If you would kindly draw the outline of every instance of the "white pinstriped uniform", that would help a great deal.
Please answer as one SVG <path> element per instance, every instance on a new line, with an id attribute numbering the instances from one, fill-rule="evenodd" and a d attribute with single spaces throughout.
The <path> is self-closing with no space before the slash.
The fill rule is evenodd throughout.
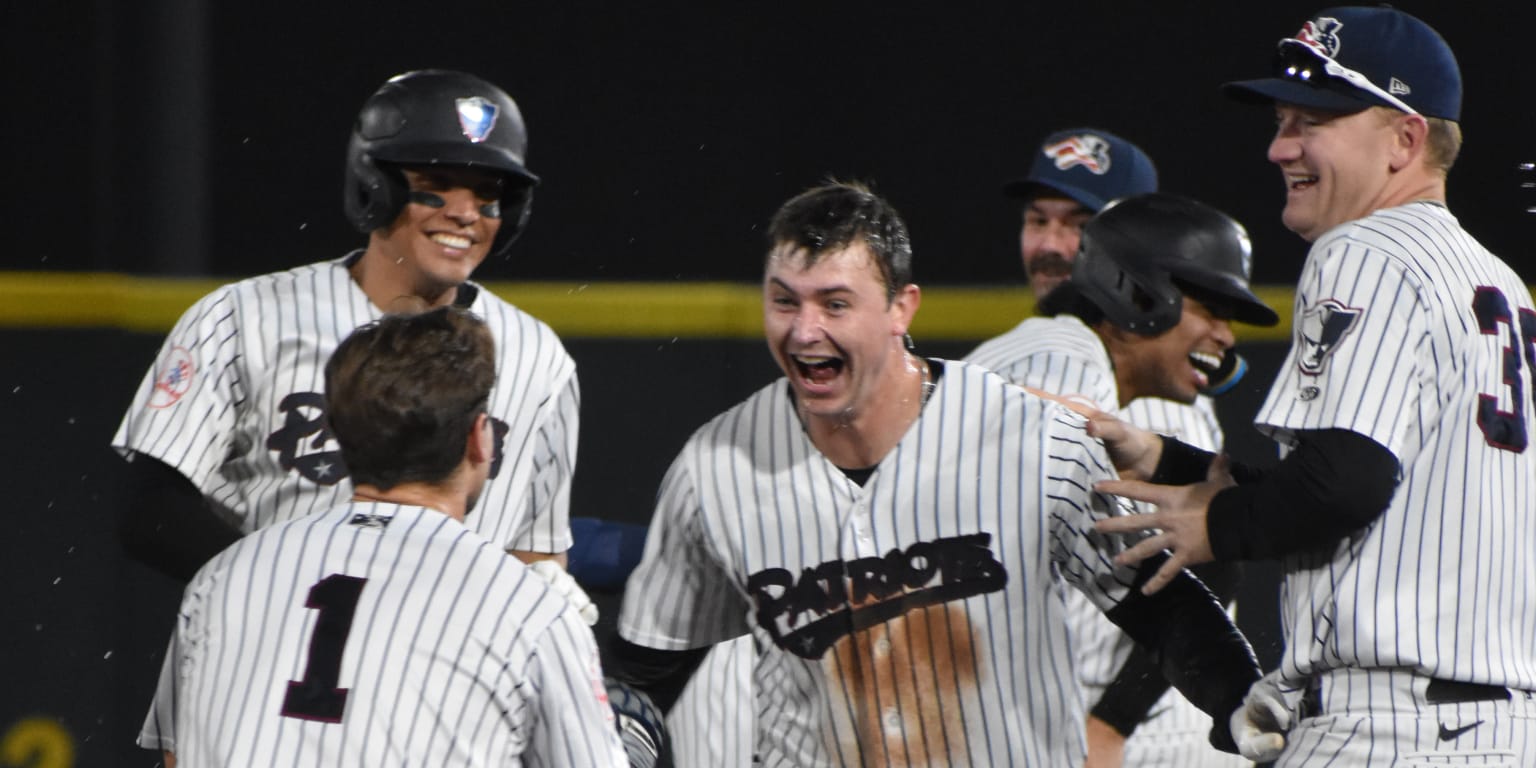
<path id="1" fill-rule="evenodd" d="M 756 752 L 766 766 L 969 764 L 1068 765 L 1083 760 L 1083 704 L 1067 672 L 1070 660 L 1058 578 L 1078 585 L 1106 610 L 1122 598 L 1135 573 L 1110 562 L 1124 542 L 1091 533 L 1092 520 L 1124 511 L 1117 501 L 1089 491 L 1092 483 L 1113 474 L 1101 445 L 1084 434 L 1082 419 L 975 366 L 945 361 L 945 372 L 918 420 L 860 487 L 829 462 L 804 433 L 783 378 L 698 429 L 667 472 L 641 564 L 630 577 L 618 627 L 623 637 L 642 646 L 670 650 L 704 647 L 752 631 L 760 651 L 754 671 Z"/>
<path id="2" fill-rule="evenodd" d="M 1536 766 L 1536 712 L 1526 692 L 1536 688 L 1536 458 L 1536 379 L 1536 312 L 1529 291 L 1512 270 L 1477 243 L 1444 207 L 1422 201 L 1380 211 L 1325 233 L 1310 250 L 1296 294 L 1294 345 L 1256 421 L 1284 445 L 1292 430 L 1342 428 L 1364 435 L 1392 451 L 1402 465 L 1401 482 L 1380 519 L 1326 553 L 1287 557 L 1280 606 L 1287 645 L 1280 670 L 1289 682 L 1320 679 L 1325 715 L 1302 722 L 1279 765 L 1322 765 L 1337 750 L 1336 764 L 1379 764 L 1412 751 L 1458 749 L 1477 756 L 1462 764 Z M 1428 677 L 1505 686 L 1516 691 L 1513 704 L 1415 706 Z M 1483 723 L 1451 739 L 1437 740 L 1438 729 Z"/>
<path id="3" fill-rule="evenodd" d="M 243 533 L 334 506 L 352 495 L 336 442 L 322 424 L 325 362 L 341 340 L 356 328 L 383 316 L 347 273 L 349 257 L 256 277 L 222 287 L 198 301 L 176 324 L 139 389 L 112 443 L 121 450 L 151 455 L 183 473 L 209 499 L 225 509 Z M 477 532 L 509 549 L 561 553 L 570 547 L 569 495 L 576 450 L 579 396 L 574 364 L 551 328 L 479 287 L 469 309 L 487 323 L 497 346 L 497 377 L 489 412 L 497 424 L 499 465 L 469 523 Z"/>
<path id="4" fill-rule="evenodd" d="M 347 267 L 360 254 L 256 277 L 221 287 L 198 301 L 175 324 L 112 441 L 122 452 L 152 455 L 182 473 L 244 533 L 334 507 L 352 496 L 337 443 L 323 424 L 324 365 L 340 341 L 354 329 L 383 316 L 349 275 Z M 468 308 L 486 322 L 497 345 L 497 377 L 490 404 L 497 440 L 498 464 L 468 522 L 479 534 L 509 549 L 559 553 L 570 548 L 569 499 L 578 428 L 579 392 L 573 362 L 553 332 L 543 323 L 475 285 L 478 293 Z M 174 722 L 158 699 L 147 717 L 139 742 L 147 749 L 161 749 Z"/>
<path id="5" fill-rule="evenodd" d="M 445 514 L 427 508 L 358 501 L 262 529 L 224 551 L 199 572 L 186 591 L 156 697 L 172 702 L 178 738 L 166 745 L 184 766 L 507 766 L 622 766 L 627 764 L 606 696 L 594 636 L 574 608 L 520 562 Z"/>
<path id="6" fill-rule="evenodd" d="M 671 757 L 675 768 L 718 768 L 722 766 L 748 766 L 752 764 L 755 724 L 752 678 L 756 655 L 751 634 L 716 644 L 707 654 L 666 717 Z"/>
<path id="7" fill-rule="evenodd" d="M 1093 401 L 1103 410 L 1117 412 L 1128 422 L 1160 434 L 1168 434 L 1197 447 L 1215 451 L 1222 446 L 1222 434 L 1210 397 L 1200 396 L 1192 406 L 1159 398 L 1138 398 L 1122 409 L 1109 355 L 1100 338 L 1076 316 L 1028 318 L 1009 331 L 983 343 L 965 359 L 993 370 L 1014 383 L 1064 395 L 1080 395 Z M 1215 768 L 1250 765 L 1239 757 L 1215 750 L 1207 742 L 1212 720 L 1175 690 L 1170 688 L 1126 741 L 1124 765 L 1128 768 Z M 1098 701 L 1125 662 L 1135 643 L 1078 592 L 1065 590 L 1076 673 L 1089 706 Z"/>

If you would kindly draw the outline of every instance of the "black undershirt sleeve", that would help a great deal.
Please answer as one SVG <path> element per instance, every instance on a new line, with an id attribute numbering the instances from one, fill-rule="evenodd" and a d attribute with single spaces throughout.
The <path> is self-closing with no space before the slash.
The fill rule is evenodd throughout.
<path id="1" fill-rule="evenodd" d="M 211 558 L 241 537 L 240 532 L 217 515 L 191 481 L 174 468 L 148 455 L 137 454 L 127 463 L 128 501 L 118 525 L 119 542 L 130 556 L 175 579 L 186 582 Z"/>
<path id="2" fill-rule="evenodd" d="M 1123 736 L 1130 736 L 1156 703 L 1170 689 L 1170 684 L 1161 671 L 1159 662 L 1146 647 L 1136 644 L 1116 676 L 1105 689 L 1101 697 L 1091 708 L 1091 714 L 1112 727 Z M 1230 606 L 1241 578 L 1240 564 L 1213 562 L 1190 568 L 1191 572 L 1212 591 L 1223 606 Z"/>
<path id="3" fill-rule="evenodd" d="M 709 647 L 676 651 L 654 649 L 632 643 L 616 635 L 605 657 L 605 663 L 611 666 L 607 671 L 610 676 L 646 693 L 664 714 L 670 711 L 686 685 L 710 649 Z"/>
<path id="4" fill-rule="evenodd" d="M 1168 558 L 1164 553 L 1142 562 L 1134 586 L 1123 600 L 1105 614 L 1145 649 L 1164 678 L 1172 683 L 1194 705 L 1214 718 L 1210 738 L 1212 745 L 1226 752 L 1237 752 L 1227 725 L 1230 714 L 1239 707 L 1250 686 L 1261 676 L 1259 665 L 1247 640 L 1232 623 L 1214 593 L 1185 570 L 1154 595 L 1142 595 L 1140 588 Z"/>
<path id="5" fill-rule="evenodd" d="M 1394 454 L 1373 440 L 1350 430 L 1330 429 L 1297 432 L 1297 446 L 1276 466 L 1263 472 L 1235 463 L 1230 467 L 1238 485 L 1217 492 L 1208 509 L 1207 532 L 1217 560 L 1271 559 L 1290 553 L 1325 549 L 1374 521 L 1387 507 L 1399 481 L 1400 466 Z M 1163 452 L 1151 482 L 1181 484 L 1202 481 L 1213 455 L 1165 436 Z"/>

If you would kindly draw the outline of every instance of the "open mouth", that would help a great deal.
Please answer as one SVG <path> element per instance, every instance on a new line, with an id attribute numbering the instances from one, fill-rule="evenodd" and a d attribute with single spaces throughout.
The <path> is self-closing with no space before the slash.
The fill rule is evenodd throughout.
<path id="1" fill-rule="evenodd" d="M 1211 379 L 1219 369 L 1223 359 L 1221 355 L 1216 355 L 1200 352 L 1193 352 L 1188 357 L 1189 362 L 1196 371 L 1199 378 L 1201 387 L 1207 386 Z"/>
<path id="2" fill-rule="evenodd" d="M 1294 191 L 1302 191 L 1310 188 L 1316 185 L 1318 178 L 1316 175 L 1287 175 L 1287 181 L 1289 190 Z"/>
<path id="3" fill-rule="evenodd" d="M 435 243 L 451 248 L 460 249 L 468 249 L 472 243 L 471 239 L 465 236 L 439 232 L 429 235 L 429 239 Z"/>
<path id="4" fill-rule="evenodd" d="M 842 359 L 828 356 L 810 355 L 793 355 L 792 359 L 801 379 L 807 383 L 825 385 L 834 379 L 843 371 L 845 364 Z"/>

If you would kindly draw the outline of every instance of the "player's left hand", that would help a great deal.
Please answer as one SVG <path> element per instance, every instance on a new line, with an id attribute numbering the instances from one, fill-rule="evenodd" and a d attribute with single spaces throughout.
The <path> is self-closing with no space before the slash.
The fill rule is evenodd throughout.
<path id="1" fill-rule="evenodd" d="M 573 576 L 553 560 L 540 560 L 527 565 L 532 571 L 550 583 L 555 592 L 559 594 L 576 607 L 582 619 L 590 626 L 596 625 L 599 615 L 597 606 L 575 580 Z"/>
<path id="2" fill-rule="evenodd" d="M 1206 481 L 1184 486 L 1159 485 L 1136 480 L 1112 480 L 1095 483 L 1094 490 L 1154 504 L 1157 511 L 1146 514 L 1116 516 L 1098 521 L 1094 526 L 1099 532 L 1124 534 L 1148 531 L 1154 532 L 1114 558 L 1119 565 L 1133 565 L 1166 550 L 1171 555 L 1161 568 L 1142 587 L 1143 594 L 1155 594 L 1187 567 L 1213 561 L 1214 557 L 1206 527 L 1209 503 L 1218 491 L 1236 484 L 1228 470 L 1228 461 L 1224 455 L 1213 460 Z"/>
<path id="3" fill-rule="evenodd" d="M 1269 762 L 1275 760 L 1283 750 L 1286 740 L 1284 734 L 1290 729 L 1292 722 L 1291 710 L 1280 687 L 1277 671 L 1270 673 L 1254 683 L 1245 697 L 1243 705 L 1233 712 L 1229 721 L 1232 736 L 1242 757 L 1259 762 Z"/>

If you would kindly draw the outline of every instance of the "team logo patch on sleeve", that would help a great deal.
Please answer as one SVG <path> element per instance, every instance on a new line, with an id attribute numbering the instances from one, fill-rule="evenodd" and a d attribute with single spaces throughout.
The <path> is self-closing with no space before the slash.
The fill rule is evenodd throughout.
<path id="1" fill-rule="evenodd" d="M 1327 299 L 1305 310 L 1297 327 L 1298 340 L 1302 348 L 1302 353 L 1298 359 L 1298 366 L 1303 373 L 1313 376 L 1321 374 L 1325 369 L 1328 358 L 1354 326 L 1361 313 L 1361 309 L 1348 307 L 1333 299 Z"/>
<path id="2" fill-rule="evenodd" d="M 195 374 L 195 367 L 190 352 L 183 347 L 173 346 L 157 366 L 155 373 L 154 387 L 147 405 L 151 408 L 166 408 L 176 403 L 190 390 Z"/>
<path id="3" fill-rule="evenodd" d="M 1110 144 L 1101 137 L 1091 134 L 1080 134 L 1043 147 L 1043 153 L 1052 159 L 1059 170 L 1067 170 L 1079 165 L 1095 175 L 1103 175 L 1111 168 Z"/>

